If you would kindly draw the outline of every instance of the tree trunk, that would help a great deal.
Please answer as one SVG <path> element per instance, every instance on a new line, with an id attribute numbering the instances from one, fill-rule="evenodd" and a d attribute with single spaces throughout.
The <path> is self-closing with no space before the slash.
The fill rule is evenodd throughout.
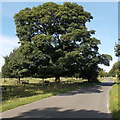
<path id="1" fill-rule="evenodd" d="M 6 82 L 5 77 L 4 78 L 4 82 Z"/>
<path id="2" fill-rule="evenodd" d="M 18 77 L 18 81 L 20 84 L 20 77 Z"/>
<path id="3" fill-rule="evenodd" d="M 58 76 L 55 77 L 55 82 L 60 83 L 60 77 Z"/>
<path id="4" fill-rule="evenodd" d="M 88 82 L 91 83 L 93 81 L 90 79 L 88 79 Z"/>
<path id="5" fill-rule="evenodd" d="M 44 82 L 44 78 L 42 78 L 43 83 Z"/>

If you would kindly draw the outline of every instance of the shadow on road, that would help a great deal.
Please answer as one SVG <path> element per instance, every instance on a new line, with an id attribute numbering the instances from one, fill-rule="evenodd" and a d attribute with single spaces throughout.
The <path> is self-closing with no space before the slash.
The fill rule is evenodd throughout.
<path id="1" fill-rule="evenodd" d="M 106 77 L 106 81 L 99 84 L 102 86 L 111 86 L 116 83 L 111 79 L 108 77 Z"/>
<path id="2" fill-rule="evenodd" d="M 81 94 L 85 94 L 92 93 L 90 94 L 95 93 L 101 93 L 102 92 L 101 87 L 100 85 L 94 85 L 96 86 L 87 87 L 76 90 L 72 91 L 62 94 L 58 95 L 59 96 L 63 96 L 72 95 Z"/>
<path id="3" fill-rule="evenodd" d="M 14 117 L 14 118 L 18 119 L 16 118 L 101 118 L 105 119 L 103 118 L 109 118 L 109 119 L 110 120 L 109 115 L 110 117 L 110 114 L 106 113 L 102 113 L 98 111 L 91 110 L 87 110 L 83 109 L 76 111 L 74 109 L 64 110 L 61 108 L 55 107 L 51 107 L 53 108 L 47 108 L 43 110 L 34 109 L 30 111 L 26 112 L 23 113 L 18 116 Z M 99 119 L 101 120 L 103 120 L 101 119 Z"/>
<path id="4" fill-rule="evenodd" d="M 103 82 L 99 84 L 102 86 L 111 86 L 116 83 L 113 82 Z"/>
<path id="5" fill-rule="evenodd" d="M 70 95 L 83 94 L 87 94 L 91 93 L 89 94 L 100 93 L 104 91 L 100 88 L 103 86 L 108 86 L 108 87 L 113 85 L 115 83 L 111 82 L 104 82 L 97 84 L 97 85 L 85 87 L 80 89 L 68 92 L 67 92 L 63 94 L 57 95 L 58 96 L 65 96 Z"/>

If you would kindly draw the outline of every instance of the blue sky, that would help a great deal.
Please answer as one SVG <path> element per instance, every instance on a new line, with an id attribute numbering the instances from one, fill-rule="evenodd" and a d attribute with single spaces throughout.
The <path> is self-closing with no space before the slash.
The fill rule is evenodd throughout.
<path id="1" fill-rule="evenodd" d="M 106 67 L 102 65 L 101 67 L 108 71 L 110 70 L 112 66 L 118 59 L 114 54 L 114 47 L 116 42 L 117 44 L 118 40 L 118 3 L 116 2 L 76 2 L 79 4 L 83 6 L 85 11 L 86 11 L 90 12 L 93 16 L 94 18 L 91 22 L 86 24 L 89 30 L 95 30 L 96 32 L 97 33 L 93 36 L 95 37 L 101 41 L 101 45 L 99 45 L 100 50 L 99 48 L 100 53 L 105 53 L 109 54 L 113 57 L 113 61 L 110 63 L 111 65 L 110 67 Z M 26 8 L 24 7 L 28 7 L 32 8 L 33 6 L 37 6 L 43 3 L 39 2 L 2 2 L 2 6 L 0 2 L 0 4 L 2 7 L 0 15 L 2 18 L 2 24 L 0 24 L 0 26 L 2 29 L 2 31 L 0 31 L 0 44 L 2 48 L 2 50 L 0 53 L 0 68 L 4 63 L 3 55 L 4 56 L 9 55 L 10 52 L 15 48 L 19 46 L 17 42 L 19 41 L 17 37 L 16 36 L 16 31 L 13 17 L 16 12 L 17 14 L 20 10 Z M 58 4 L 62 4 L 62 1 L 61 3 Z"/>

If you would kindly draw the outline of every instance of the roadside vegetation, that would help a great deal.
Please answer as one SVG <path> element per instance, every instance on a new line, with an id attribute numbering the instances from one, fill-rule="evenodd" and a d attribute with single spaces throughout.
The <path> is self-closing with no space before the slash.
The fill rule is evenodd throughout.
<path id="1" fill-rule="evenodd" d="M 116 119 L 119 119 L 120 120 L 120 113 L 119 115 L 120 111 L 120 107 L 119 103 L 120 105 L 119 101 L 120 103 L 119 99 L 119 95 L 118 91 L 120 90 L 120 83 L 117 82 L 119 81 L 115 78 L 111 78 L 113 79 L 115 83 L 109 93 L 109 100 L 110 104 L 109 108 L 112 113 L 112 117 Z"/>
<path id="2" fill-rule="evenodd" d="M 115 77 L 119 78 L 115 80 L 120 81 L 120 61 L 119 61 L 115 63 L 114 64 L 112 68 L 109 72 L 108 75 L 114 79 Z"/>
<path id="3" fill-rule="evenodd" d="M 98 84 L 96 83 L 88 83 L 84 82 L 86 81 L 85 79 L 67 78 L 61 78 L 61 82 L 57 84 L 55 83 L 53 78 L 46 79 L 45 78 L 44 83 L 42 79 L 36 78 L 27 78 L 28 81 L 29 79 L 29 83 L 27 84 L 16 84 L 17 79 L 13 78 L 14 79 L 6 78 L 4 80 L 3 78 L 1 83 L 3 88 L 6 88 L 6 90 L 2 95 L 2 106 L 1 104 L 0 108 L 2 112 L 19 106 L 39 100 L 40 100 L 47 97 L 59 94 L 73 90 L 75 90 L 83 87 Z M 26 79 L 21 79 L 21 81 L 24 80 Z M 46 81 L 48 82 L 45 82 Z"/>

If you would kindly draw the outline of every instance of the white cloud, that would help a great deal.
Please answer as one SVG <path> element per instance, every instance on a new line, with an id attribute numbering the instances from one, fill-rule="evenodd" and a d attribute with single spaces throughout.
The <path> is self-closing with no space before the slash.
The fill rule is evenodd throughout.
<path id="1" fill-rule="evenodd" d="M 14 37 L 12 36 L 13 37 L 0 35 L 0 43 L 5 46 L 10 45 L 10 46 L 14 46 L 14 47 L 18 46 L 18 41 L 19 41 L 17 37 L 15 35 Z"/>
<path id="2" fill-rule="evenodd" d="M 11 51 L 19 46 L 18 41 L 19 41 L 17 37 L 16 36 L 10 37 L 12 36 L 8 36 L 0 35 L 0 70 L 4 63 L 4 58 L 3 57 L 10 54 L 10 52 L 13 52 Z"/>

